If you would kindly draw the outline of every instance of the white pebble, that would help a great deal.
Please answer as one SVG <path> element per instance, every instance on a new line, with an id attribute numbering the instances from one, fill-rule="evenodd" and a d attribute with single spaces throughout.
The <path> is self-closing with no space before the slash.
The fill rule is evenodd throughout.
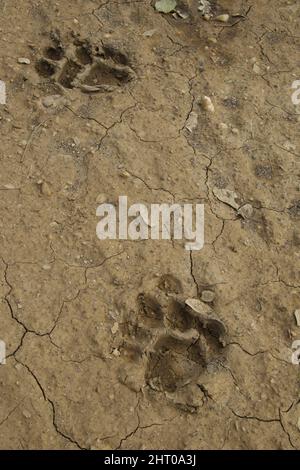
<path id="1" fill-rule="evenodd" d="M 215 19 L 218 21 L 223 22 L 225 23 L 229 21 L 230 16 L 227 14 L 222 14 L 218 16 Z"/>
<path id="2" fill-rule="evenodd" d="M 256 74 L 260 74 L 261 72 L 261 70 L 258 64 L 256 63 L 254 63 L 253 68 L 254 73 Z"/>
<path id="3" fill-rule="evenodd" d="M 119 326 L 117 322 L 115 322 L 112 327 L 111 330 L 111 331 L 113 335 L 116 334 L 119 328 Z"/>
<path id="4" fill-rule="evenodd" d="M 211 98 L 207 96 L 203 96 L 201 102 L 202 108 L 209 112 L 214 113 L 215 109 L 213 104 Z"/>
<path id="5" fill-rule="evenodd" d="M 20 57 L 22 58 L 18 58 L 18 63 L 21 64 L 29 65 L 31 63 L 29 59 L 28 58 Z"/>
<path id="6" fill-rule="evenodd" d="M 41 190 L 42 194 L 46 196 L 50 196 L 51 195 L 51 191 L 50 187 L 48 183 L 44 181 L 41 185 Z"/>
<path id="7" fill-rule="evenodd" d="M 294 313 L 294 314 L 296 321 L 297 326 L 299 326 L 300 328 L 300 309 L 296 309 Z"/>

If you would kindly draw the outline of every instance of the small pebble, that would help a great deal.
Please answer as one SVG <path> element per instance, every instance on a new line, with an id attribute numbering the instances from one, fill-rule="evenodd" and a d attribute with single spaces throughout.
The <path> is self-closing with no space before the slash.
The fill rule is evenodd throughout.
<path id="1" fill-rule="evenodd" d="M 41 190 L 42 194 L 46 196 L 50 196 L 51 195 L 51 191 L 50 187 L 48 183 L 44 181 L 45 182 L 42 182 L 41 186 Z"/>
<path id="2" fill-rule="evenodd" d="M 297 326 L 300 327 L 300 309 L 296 309 L 294 313 L 294 314 L 296 321 Z"/>
<path id="3" fill-rule="evenodd" d="M 223 14 L 221 15 L 220 15 L 215 18 L 217 21 L 224 22 L 224 23 L 228 22 L 230 17 L 229 14 Z"/>
<path id="4" fill-rule="evenodd" d="M 32 417 L 31 416 L 30 412 L 26 411 L 28 410 L 23 410 L 22 414 L 23 414 L 24 417 L 28 419 Z"/>
<path id="5" fill-rule="evenodd" d="M 56 107 L 62 106 L 66 104 L 67 104 L 67 102 L 66 98 L 60 95 L 56 94 L 57 95 L 49 95 L 42 98 L 42 103 L 45 108 Z"/>
<path id="6" fill-rule="evenodd" d="M 47 108 L 48 108 L 54 105 L 55 101 L 54 97 L 52 96 L 47 96 L 42 99 L 42 101 L 43 105 Z"/>
<path id="7" fill-rule="evenodd" d="M 219 125 L 219 129 L 223 132 L 226 132 L 228 129 L 228 125 L 225 123 L 221 122 Z"/>
<path id="8" fill-rule="evenodd" d="M 201 300 L 204 302 L 208 303 L 213 301 L 215 297 L 215 293 L 213 291 L 207 290 L 203 290 L 201 294 Z"/>
<path id="9" fill-rule="evenodd" d="M 201 100 L 201 104 L 203 108 L 204 109 L 209 112 L 213 113 L 215 110 L 214 106 L 210 97 L 207 96 L 203 96 Z"/>
<path id="10" fill-rule="evenodd" d="M 51 265 L 47 264 L 45 264 L 42 266 L 43 270 L 51 270 Z"/>
<path id="11" fill-rule="evenodd" d="M 256 62 L 253 66 L 253 70 L 255 74 L 260 74 L 261 72 L 261 70 L 258 64 Z"/>
<path id="12" fill-rule="evenodd" d="M 103 193 L 102 193 L 98 194 L 98 195 L 96 199 L 96 201 L 98 204 L 102 204 L 106 202 L 107 200 L 107 195 Z"/>
<path id="13" fill-rule="evenodd" d="M 116 322 L 115 322 L 112 327 L 111 330 L 111 332 L 113 335 L 116 334 L 119 328 L 119 324 Z"/>
<path id="14" fill-rule="evenodd" d="M 143 34 L 143 36 L 148 37 L 152 37 L 155 33 L 157 31 L 156 29 L 152 29 L 152 30 L 145 31 Z"/>
<path id="15" fill-rule="evenodd" d="M 20 57 L 22 58 L 18 58 L 18 63 L 21 64 L 29 65 L 31 63 L 29 59 L 28 58 Z"/>
<path id="16" fill-rule="evenodd" d="M 123 170 L 120 171 L 119 175 L 124 178 L 126 178 L 130 177 L 130 175 L 127 171 L 123 169 Z"/>

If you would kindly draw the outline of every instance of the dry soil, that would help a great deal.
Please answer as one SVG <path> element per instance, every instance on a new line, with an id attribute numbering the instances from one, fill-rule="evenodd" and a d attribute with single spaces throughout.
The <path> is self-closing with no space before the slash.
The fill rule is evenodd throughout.
<path id="1" fill-rule="evenodd" d="M 6 364 L 0 366 L 0 449 L 300 449 L 300 409 L 299 368 L 291 359 L 293 341 L 300 340 L 300 330 L 293 313 L 300 305 L 299 293 L 300 197 L 299 193 L 300 107 L 292 103 L 292 83 L 300 77 L 300 8 L 298 0 L 212 0 L 213 16 L 229 12 L 229 22 L 206 21 L 198 10 L 198 0 L 179 2 L 184 17 L 157 12 L 150 1 L 76 0 L 0 0 L 0 79 L 6 84 L 7 103 L 0 106 L 1 163 L 0 182 L 0 239 L 0 339 L 6 343 Z M 99 240 L 96 236 L 96 208 L 101 202 L 117 203 L 119 195 L 127 195 L 130 203 L 203 203 L 205 207 L 205 244 L 203 250 L 188 252 L 178 240 Z M 199 298 L 208 290 L 214 293 L 213 301 L 201 305 L 208 315 L 217 315 L 227 331 L 225 339 L 194 316 L 184 303 L 187 298 Z M 236 192 L 240 207 L 247 204 L 243 214 L 224 202 L 224 189 Z M 212 99 L 214 113 L 202 105 L 204 95 Z"/>

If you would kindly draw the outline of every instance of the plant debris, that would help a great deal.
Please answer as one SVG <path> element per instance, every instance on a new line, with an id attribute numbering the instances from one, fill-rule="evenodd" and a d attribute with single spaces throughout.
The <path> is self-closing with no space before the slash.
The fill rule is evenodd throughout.
<path id="1" fill-rule="evenodd" d="M 177 4 L 177 1 L 175 0 L 158 0 L 155 4 L 155 8 L 158 12 L 165 13 L 165 14 L 170 13 L 174 11 Z"/>
<path id="2" fill-rule="evenodd" d="M 212 8 L 211 4 L 209 0 L 200 0 L 199 3 L 198 10 L 203 16 L 206 15 L 212 15 Z"/>

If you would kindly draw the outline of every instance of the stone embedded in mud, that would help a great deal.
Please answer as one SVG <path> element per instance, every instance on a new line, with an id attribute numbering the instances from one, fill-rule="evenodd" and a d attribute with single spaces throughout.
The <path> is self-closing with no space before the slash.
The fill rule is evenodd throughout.
<path id="1" fill-rule="evenodd" d="M 238 213 L 242 218 L 247 219 L 251 218 L 251 217 L 253 214 L 253 208 L 251 204 L 246 204 L 239 208 Z"/>
<path id="2" fill-rule="evenodd" d="M 215 297 L 215 293 L 213 291 L 207 290 L 203 290 L 201 294 L 201 299 L 204 303 L 205 302 L 209 303 L 213 301 Z"/>
<path id="3" fill-rule="evenodd" d="M 68 103 L 66 98 L 62 96 L 57 94 L 58 95 L 52 95 L 46 96 L 43 98 L 42 99 L 42 103 L 45 108 L 51 108 L 51 107 L 55 108 L 61 106 L 63 106 Z"/>
<path id="4" fill-rule="evenodd" d="M 29 411 L 25 409 L 25 410 L 22 411 L 23 416 L 27 419 L 30 419 L 31 417 L 31 413 Z"/>
<path id="5" fill-rule="evenodd" d="M 253 66 L 253 71 L 254 73 L 259 75 L 261 73 L 261 69 L 257 63 L 254 63 Z"/>
<path id="6" fill-rule="evenodd" d="M 42 181 L 40 185 L 40 189 L 42 194 L 45 196 L 49 197 L 52 193 L 49 185 L 46 181 Z"/>
<path id="7" fill-rule="evenodd" d="M 193 111 L 190 113 L 185 125 L 185 128 L 191 133 L 196 129 L 198 121 L 198 116 L 196 112 Z"/>
<path id="8" fill-rule="evenodd" d="M 171 393 L 172 392 L 165 392 L 167 399 L 172 402 L 175 407 L 183 411 L 190 413 L 196 413 L 203 405 L 203 395 L 199 392 L 199 388 L 197 384 L 187 383 L 183 388 L 179 389 L 175 392 Z"/>
<path id="9" fill-rule="evenodd" d="M 213 189 L 213 193 L 216 197 L 217 199 L 226 204 L 237 210 L 240 208 L 241 204 L 238 196 L 235 192 L 231 190 L 214 187 Z"/>
<path id="10" fill-rule="evenodd" d="M 47 108 L 53 106 L 55 102 L 55 100 L 53 96 L 47 96 L 42 99 L 42 104 Z"/>
<path id="11" fill-rule="evenodd" d="M 224 133 L 228 131 L 229 127 L 226 123 L 222 122 L 218 125 L 218 126 L 222 133 Z"/>
<path id="12" fill-rule="evenodd" d="M 42 267 L 43 270 L 47 271 L 51 270 L 51 265 L 49 264 L 44 264 Z"/>

